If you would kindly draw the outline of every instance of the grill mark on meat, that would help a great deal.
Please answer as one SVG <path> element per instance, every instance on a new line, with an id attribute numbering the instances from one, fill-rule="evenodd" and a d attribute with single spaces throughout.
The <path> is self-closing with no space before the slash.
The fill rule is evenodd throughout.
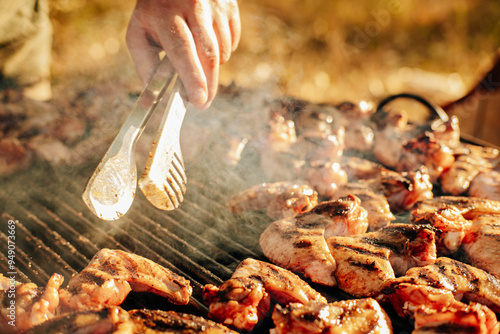
<path id="1" fill-rule="evenodd" d="M 299 248 L 308 248 L 313 246 L 313 243 L 311 241 L 307 240 L 301 240 L 298 242 L 293 243 L 294 247 Z"/>
<path id="2" fill-rule="evenodd" d="M 373 261 L 370 263 L 362 263 L 352 258 L 347 259 L 348 263 L 354 266 L 366 269 L 366 270 L 374 272 L 382 272 L 376 267 L 376 263 L 377 262 Z"/>
<path id="3" fill-rule="evenodd" d="M 386 259 L 386 256 L 382 253 L 376 253 L 368 251 L 368 250 L 353 246 L 342 245 L 337 243 L 330 243 L 329 246 L 338 249 L 344 249 L 351 250 L 361 255 L 368 255 L 377 257 L 382 259 Z"/>

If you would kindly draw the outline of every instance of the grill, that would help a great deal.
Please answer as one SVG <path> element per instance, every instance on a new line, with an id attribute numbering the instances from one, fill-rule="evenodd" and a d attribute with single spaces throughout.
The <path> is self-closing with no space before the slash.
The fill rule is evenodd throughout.
<path id="1" fill-rule="evenodd" d="M 110 222 L 100 220 L 91 213 L 81 199 L 82 189 L 99 161 L 91 161 L 77 167 L 54 167 L 47 163 L 38 162 L 26 170 L 1 179 L 0 192 L 0 273 L 14 272 L 17 280 L 44 286 L 53 273 L 64 275 L 66 284 L 71 276 L 82 270 L 101 248 L 120 249 L 146 257 L 190 280 L 194 291 L 189 305 L 179 306 L 168 303 L 161 297 L 146 293 L 132 292 L 122 306 L 126 309 L 141 308 L 172 310 L 204 316 L 209 312 L 202 300 L 202 290 L 205 284 L 219 285 L 230 277 L 240 262 L 249 257 L 266 261 L 259 246 L 259 235 L 271 221 L 264 213 L 249 213 L 236 217 L 224 208 L 228 195 L 258 183 L 260 176 L 251 164 L 242 164 L 235 168 L 221 167 L 219 156 L 209 147 L 214 143 L 203 143 L 208 149 L 185 160 L 188 181 L 186 197 L 180 208 L 173 211 L 161 211 L 156 209 L 138 192 L 130 211 L 118 221 Z M 244 115 L 259 109 L 263 105 L 260 100 L 221 120 L 220 126 L 230 132 L 229 122 L 245 122 L 245 116 L 258 120 L 261 115 Z M 8 220 L 15 220 L 15 271 L 9 268 L 8 248 Z M 398 317 L 389 305 L 386 310 L 392 319 L 395 333 L 409 333 L 414 328 L 409 321 Z M 338 289 L 310 284 L 331 301 L 353 298 Z M 253 333 L 265 333 L 274 325 L 269 317 L 258 327 L 254 329 Z M 250 148 L 243 158 L 252 162 L 252 152 Z M 242 106 L 230 101 L 232 106 L 227 114 Z M 229 105 L 223 100 L 218 106 L 222 111 Z M 245 96 L 239 96 L 243 106 L 248 102 Z M 209 116 L 202 116 L 199 122 L 204 125 Z"/>
<path id="2" fill-rule="evenodd" d="M 168 303 L 162 298 L 151 294 L 132 292 L 123 305 L 124 309 L 139 308 L 162 309 L 207 316 L 209 310 L 203 303 L 201 293 L 204 285 L 209 283 L 218 285 L 230 278 L 240 261 L 248 257 L 265 260 L 258 243 L 259 235 L 269 223 L 269 218 L 258 213 L 237 219 L 225 210 L 224 203 L 227 193 L 227 184 L 244 184 L 244 180 L 235 172 L 223 171 L 207 184 L 189 175 L 191 168 L 187 164 L 188 182 L 187 196 L 179 209 L 169 212 L 162 212 L 152 207 L 142 195 L 138 194 L 129 212 L 117 222 L 101 221 L 90 213 L 81 200 L 80 196 L 87 177 L 92 172 L 93 164 L 75 170 L 71 173 L 59 173 L 50 166 L 39 164 L 26 171 L 4 180 L 0 192 L 2 219 L 0 238 L 0 272 L 5 273 L 12 272 L 8 265 L 8 235 L 7 220 L 17 220 L 15 231 L 15 271 L 18 282 L 31 282 L 43 287 L 51 275 L 55 272 L 65 276 L 65 282 L 86 266 L 94 254 L 102 248 L 120 249 L 146 257 L 189 279 L 193 288 L 193 294 L 189 304 L 185 306 L 178 306 Z M 332 301 L 350 297 L 336 288 L 328 288 L 312 285 Z M 393 315 L 395 334 L 410 328 L 408 322 Z M 265 333 L 272 325 L 268 318 L 261 326 L 254 329 L 254 333 Z"/>

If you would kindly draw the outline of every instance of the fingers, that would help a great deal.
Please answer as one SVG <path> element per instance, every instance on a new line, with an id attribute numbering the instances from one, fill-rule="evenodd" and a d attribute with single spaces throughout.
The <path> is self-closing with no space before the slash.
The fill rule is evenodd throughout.
<path id="1" fill-rule="evenodd" d="M 212 18 L 213 13 L 210 10 L 210 8 L 199 8 L 194 11 L 192 16 L 188 16 L 187 23 L 191 29 L 192 34 L 196 47 L 196 51 L 198 56 L 205 76 L 207 91 L 207 99 L 206 103 L 199 108 L 206 109 L 215 96 L 217 91 L 220 59 L 220 49 L 219 42 Z M 229 44 L 228 40 L 225 44 Z"/>
<path id="2" fill-rule="evenodd" d="M 190 102 L 200 109 L 207 109 L 216 95 L 218 85 L 220 64 L 227 62 L 239 43 L 241 29 L 238 8 L 236 0 L 203 0 L 199 1 L 171 0 L 158 1 L 144 0 L 138 0 L 137 6 L 131 18 L 127 32 L 127 43 L 139 77 L 147 83 L 159 61 L 158 53 L 163 49 L 182 80 Z"/>
<path id="3" fill-rule="evenodd" d="M 146 30 L 145 31 L 134 14 L 130 20 L 126 35 L 126 42 L 132 59 L 136 67 L 136 72 L 145 85 L 149 81 L 159 61 L 159 52 L 162 50 L 158 46 L 152 45 L 151 40 Z"/>

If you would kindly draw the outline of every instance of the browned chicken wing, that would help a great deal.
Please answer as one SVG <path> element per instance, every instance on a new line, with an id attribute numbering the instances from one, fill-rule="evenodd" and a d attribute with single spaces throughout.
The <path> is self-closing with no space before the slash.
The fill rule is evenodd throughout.
<path id="1" fill-rule="evenodd" d="M 389 334 L 393 333 L 392 324 L 387 314 L 382 308 L 376 300 L 369 298 L 357 299 L 340 301 L 331 303 L 312 302 L 305 305 L 293 303 L 285 307 L 277 305 L 273 313 L 273 320 L 276 327 L 271 331 L 275 334 L 322 334 L 326 333 L 333 334 Z"/>
<path id="2" fill-rule="evenodd" d="M 366 232 L 368 225 L 366 210 L 360 206 L 360 200 L 354 196 L 347 196 L 336 201 L 322 202 L 309 211 L 292 219 L 287 219 L 274 222 L 261 234 L 259 241 L 261 247 L 265 255 L 271 262 L 297 273 L 303 274 L 314 282 L 332 286 L 336 284 L 333 274 L 335 263 L 325 242 L 327 237 L 339 235 L 351 235 Z"/>
<path id="3" fill-rule="evenodd" d="M 252 187 L 239 193 L 233 195 L 227 200 L 226 204 L 230 211 L 234 213 L 240 214 L 246 211 L 265 210 L 270 218 L 279 219 L 296 216 L 297 214 L 305 212 L 311 209 L 318 202 L 317 193 L 314 189 L 307 185 L 298 184 L 291 182 L 276 182 L 272 183 L 263 183 Z"/>
<path id="4" fill-rule="evenodd" d="M 150 292 L 166 297 L 169 301 L 175 304 L 188 304 L 192 291 L 189 281 L 154 262 L 146 258 L 119 250 L 101 249 L 92 259 L 86 268 L 69 280 L 67 288 L 60 290 L 60 297 L 64 306 L 73 310 L 98 310 L 108 305 L 120 305 L 128 295 L 131 290 L 137 291 Z"/>
<path id="5" fill-rule="evenodd" d="M 400 172 L 406 172 L 415 171 L 422 166 L 425 166 L 429 172 L 431 182 L 435 183 L 443 172 L 452 166 L 455 159 L 452 150 L 434 137 L 434 136 L 428 133 L 420 134 L 417 138 L 410 139 L 403 147 L 401 155 L 396 165 L 396 170 Z"/>
<path id="6" fill-rule="evenodd" d="M 244 259 L 237 268 L 230 279 L 219 287 L 209 284 L 203 288 L 203 300 L 209 307 L 209 316 L 216 321 L 235 329 L 251 331 L 270 311 L 271 298 L 274 302 L 286 304 L 294 302 L 304 304 L 314 301 L 326 302 L 325 298 L 296 275 L 289 271 L 275 265 L 253 259 Z"/>
<path id="7" fill-rule="evenodd" d="M 500 283 L 499 279 L 483 270 L 449 258 L 443 257 L 437 259 L 435 263 L 424 267 L 417 267 L 409 269 L 405 276 L 395 278 L 386 283 L 383 293 L 392 304 L 399 316 L 412 316 L 415 311 L 421 307 L 438 310 L 455 305 L 461 301 L 467 302 L 472 301 L 480 303 L 490 308 L 496 312 L 500 311 Z"/>

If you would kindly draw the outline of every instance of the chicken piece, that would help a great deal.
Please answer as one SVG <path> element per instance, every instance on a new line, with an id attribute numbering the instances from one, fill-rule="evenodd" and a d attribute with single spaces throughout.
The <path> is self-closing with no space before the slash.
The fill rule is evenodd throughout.
<path id="1" fill-rule="evenodd" d="M 409 268 L 425 266 L 434 263 L 436 259 L 436 253 L 435 234 L 431 226 L 406 224 L 399 224 L 395 223 L 374 232 L 366 233 L 353 236 L 353 238 L 365 243 L 390 250 L 389 256 L 389 260 L 396 276 L 404 275 Z"/>
<path id="2" fill-rule="evenodd" d="M 441 174 L 440 178 L 441 188 L 444 194 L 459 195 L 466 193 L 471 185 L 471 181 L 482 171 L 488 169 L 488 164 L 487 160 L 477 156 L 466 155 L 462 155 L 457 157 L 449 169 Z"/>
<path id="3" fill-rule="evenodd" d="M 374 143 L 374 139 L 375 135 L 373 129 L 367 125 L 360 122 L 355 122 L 351 125 L 346 125 L 345 138 L 345 151 L 354 150 L 362 152 L 369 152 L 373 149 Z"/>
<path id="4" fill-rule="evenodd" d="M 440 208 L 434 211 L 420 213 L 417 209 L 411 212 L 411 221 L 415 224 L 422 224 L 434 226 L 436 232 L 437 248 L 439 254 L 444 255 L 448 255 L 456 252 L 459 248 L 463 240 L 472 224 L 470 220 L 465 219 L 459 209 L 452 206 L 444 208 Z"/>
<path id="5" fill-rule="evenodd" d="M 433 198 L 433 186 L 430 181 L 429 176 L 425 168 L 414 172 L 400 173 L 385 169 L 381 170 L 377 178 L 369 181 L 367 181 L 370 186 L 375 192 L 383 194 L 387 198 L 391 211 L 395 213 L 411 209 L 415 203 L 426 199 Z"/>
<path id="6" fill-rule="evenodd" d="M 0 316 L 7 322 L 14 320 L 16 330 L 20 332 L 42 323 L 54 317 L 59 305 L 59 288 L 64 280 L 63 276 L 54 273 L 49 279 L 44 289 L 40 289 L 33 283 L 20 283 L 15 281 L 0 274 L 0 299 L 6 307 L 0 308 Z M 15 305 L 7 304 L 12 298 L 12 293 L 15 298 Z M 1 324 L 0 329 L 5 329 L 7 332 L 8 327 L 2 328 Z M 8 317 L 13 314 L 15 318 Z M 13 306 L 13 310 L 8 308 Z"/>
<path id="7" fill-rule="evenodd" d="M 70 279 L 67 288 L 60 290 L 60 298 L 65 307 L 74 310 L 99 310 L 107 306 L 118 306 L 123 302 L 131 290 L 142 292 L 151 292 L 164 297 L 174 304 L 184 305 L 188 303 L 192 292 L 192 288 L 187 280 L 154 262 L 146 258 L 119 250 L 101 249 L 92 259 L 86 268 Z"/>
<path id="8" fill-rule="evenodd" d="M 491 170 L 487 171 L 483 171 L 473 178 L 470 185 L 468 192 L 469 196 L 471 196 L 491 200 L 500 201 L 500 170 Z"/>
<path id="9" fill-rule="evenodd" d="M 292 219 L 287 219 L 274 222 L 261 234 L 259 242 L 265 256 L 272 262 L 294 272 L 302 274 L 316 283 L 332 286 L 336 284 L 333 274 L 336 267 L 325 240 L 331 236 L 364 233 L 368 227 L 367 214 L 366 210 L 361 207 L 359 199 L 353 196 L 348 196 L 338 200 L 320 203 L 311 210 Z"/>
<path id="10" fill-rule="evenodd" d="M 292 303 L 285 307 L 278 305 L 276 306 L 272 316 L 275 327 L 272 331 L 275 334 L 312 334 L 316 333 L 321 334 L 325 333 L 336 334 L 350 333 L 351 334 L 389 334 L 393 333 L 392 324 L 389 317 L 376 300 L 370 298 L 339 301 L 331 303 L 312 302 L 305 305 Z"/>
<path id="11" fill-rule="evenodd" d="M 469 333 L 486 334 L 498 334 L 500 329 L 500 325 L 496 318 L 495 313 L 485 306 L 478 303 L 471 302 L 469 305 L 464 304 L 446 308 L 439 310 L 423 308 L 418 309 L 415 314 L 415 329 L 411 334 L 441 334 L 446 333 L 465 334 Z"/>
<path id="12" fill-rule="evenodd" d="M 397 165 L 402 153 L 403 145 L 406 141 L 408 136 L 407 130 L 408 122 L 408 114 L 403 110 L 378 110 L 371 118 L 376 127 L 373 149 L 373 153 L 376 159 L 386 167 L 393 168 Z"/>
<path id="13" fill-rule="evenodd" d="M 330 161 L 323 161 L 318 160 L 304 164 L 298 173 L 298 177 L 306 182 L 317 191 L 320 196 L 326 198 L 331 198 L 337 190 L 338 186 L 347 182 L 347 175 L 339 163 Z"/>
<path id="14" fill-rule="evenodd" d="M 462 243 L 462 248 L 469 263 L 475 267 L 482 269 L 494 275 L 500 279 L 500 265 L 499 261 L 500 257 L 500 215 L 481 215 L 474 219 L 471 229 L 469 230 Z"/>
<path id="15" fill-rule="evenodd" d="M 419 202 L 411 212 L 411 222 L 418 224 L 429 224 L 436 228 L 436 234 L 438 253 L 445 255 L 453 253 L 458 250 L 465 237 L 468 233 L 472 225 L 472 220 L 481 215 L 486 214 L 500 214 L 500 202 L 492 201 L 478 198 L 451 196 L 443 196 Z"/>
<path id="16" fill-rule="evenodd" d="M 270 261 L 295 273 L 300 273 L 309 278 L 314 282 L 329 286 L 335 286 L 336 282 L 333 274 L 336 268 L 335 262 L 328 249 L 324 235 L 325 229 L 326 221 L 322 219 L 321 224 L 305 228 L 299 228 L 296 223 L 295 219 L 284 219 L 272 223 L 260 236 L 259 242 L 264 254 Z"/>
<path id="17" fill-rule="evenodd" d="M 403 152 L 403 145 L 406 141 L 406 135 L 404 131 L 398 128 L 387 127 L 379 131 L 375 132 L 375 137 L 373 147 L 373 153 L 375 157 L 380 163 L 389 168 L 395 168 L 400 160 Z"/>
<path id="18" fill-rule="evenodd" d="M 390 210 L 390 207 L 385 196 L 375 193 L 366 182 L 357 182 L 359 183 L 350 182 L 339 186 L 335 192 L 335 195 L 332 199 L 353 195 L 359 198 L 361 202 L 361 206 L 367 210 L 368 216 L 369 231 L 375 231 L 388 225 L 394 220 L 396 219 Z"/>
<path id="19" fill-rule="evenodd" d="M 307 162 L 320 161 L 331 161 L 338 162 L 343 153 L 345 145 L 345 131 L 344 127 L 332 127 L 331 131 L 325 134 L 314 132 L 306 132 L 300 135 L 290 148 L 290 149 Z"/>
<path id="20" fill-rule="evenodd" d="M 295 121 L 297 133 L 299 136 L 305 133 L 323 135 L 328 135 L 334 133 L 337 128 L 337 121 L 341 116 L 338 109 L 334 106 L 326 104 L 317 104 L 306 101 L 301 101 L 294 99 L 293 103 L 288 103 L 287 110 L 290 118 Z"/>
<path id="21" fill-rule="evenodd" d="M 500 214 L 500 201 L 495 201 L 473 197 L 451 196 L 441 196 L 424 200 L 417 204 L 412 211 L 412 215 L 416 217 L 429 212 L 433 212 L 441 209 L 445 209 L 451 207 L 455 207 L 465 219 L 471 220 L 483 214 Z"/>
<path id="22" fill-rule="evenodd" d="M 431 183 L 436 183 L 442 173 L 451 167 L 455 159 L 452 150 L 447 146 L 437 140 L 430 133 L 425 133 L 408 141 L 403 147 L 401 155 L 395 167 L 396 170 L 400 172 L 410 172 L 418 170 L 422 165 L 426 167 L 429 173 Z"/>
<path id="23" fill-rule="evenodd" d="M 361 241 L 353 237 L 331 237 L 326 241 L 332 256 L 335 260 L 337 267 L 334 274 L 338 287 L 342 290 L 356 297 L 369 297 L 378 295 L 383 287 L 385 282 L 395 277 L 394 271 L 389 261 L 390 253 L 389 249 L 376 246 Z"/>
<path id="24" fill-rule="evenodd" d="M 260 166 L 270 180 L 274 181 L 291 180 L 296 173 L 295 169 L 303 163 L 301 158 L 293 153 L 291 147 L 297 140 L 295 129 L 295 123 L 291 120 L 284 117 L 279 113 L 271 113 L 271 118 L 269 122 L 269 130 L 265 139 L 260 148 Z"/>
<path id="25" fill-rule="evenodd" d="M 157 333 L 182 334 L 193 334 L 197 333 L 214 334 L 239 334 L 223 325 L 199 316 L 169 311 L 157 310 L 137 309 L 129 311 L 130 316 L 130 320 L 133 324 L 134 328 L 134 333 L 142 333 L 153 334 Z"/>
<path id="26" fill-rule="evenodd" d="M 348 156 L 344 155 L 341 160 L 341 164 L 342 168 L 346 171 L 348 178 L 349 182 L 356 182 L 360 180 L 367 180 L 377 178 L 382 170 L 385 169 L 381 164 L 374 162 L 370 160 L 357 157 L 353 156 Z"/>
<path id="27" fill-rule="evenodd" d="M 59 315 L 23 333 L 25 334 L 56 333 L 101 334 L 127 334 L 138 333 L 135 329 L 135 325 L 130 320 L 129 313 L 119 307 L 114 307 L 108 306 L 99 311 L 83 310 Z"/>
<path id="28" fill-rule="evenodd" d="M 446 121 L 442 121 L 441 119 L 434 120 L 431 124 L 431 130 L 434 137 L 440 142 L 454 150 L 456 148 L 461 145 L 460 136 L 460 131 L 459 120 L 457 116 L 453 115 Z"/>
<path id="29" fill-rule="evenodd" d="M 209 307 L 209 317 L 220 323 L 235 329 L 250 331 L 269 313 L 271 300 L 277 303 L 287 304 L 294 302 L 305 304 L 314 301 L 326 302 L 325 298 L 299 277 L 291 272 L 275 265 L 249 258 L 241 262 L 231 277 L 219 287 L 209 284 L 205 285 L 203 292 L 203 300 Z"/>
<path id="30" fill-rule="evenodd" d="M 307 185 L 298 184 L 290 182 L 276 182 L 274 183 L 263 183 L 252 187 L 239 193 L 233 195 L 227 200 L 226 205 L 231 212 L 240 214 L 246 211 L 265 210 L 270 218 L 277 219 L 292 217 L 309 210 L 318 202 L 317 193 L 314 189 Z"/>
<path id="31" fill-rule="evenodd" d="M 472 301 L 480 303 L 490 308 L 496 312 L 500 311 L 500 283 L 499 279 L 483 270 L 446 257 L 439 257 L 434 264 L 423 267 L 410 268 L 405 275 L 388 281 L 382 292 L 392 304 L 397 313 L 401 316 L 411 316 L 420 307 L 438 310 L 456 305 L 460 301 Z"/>

